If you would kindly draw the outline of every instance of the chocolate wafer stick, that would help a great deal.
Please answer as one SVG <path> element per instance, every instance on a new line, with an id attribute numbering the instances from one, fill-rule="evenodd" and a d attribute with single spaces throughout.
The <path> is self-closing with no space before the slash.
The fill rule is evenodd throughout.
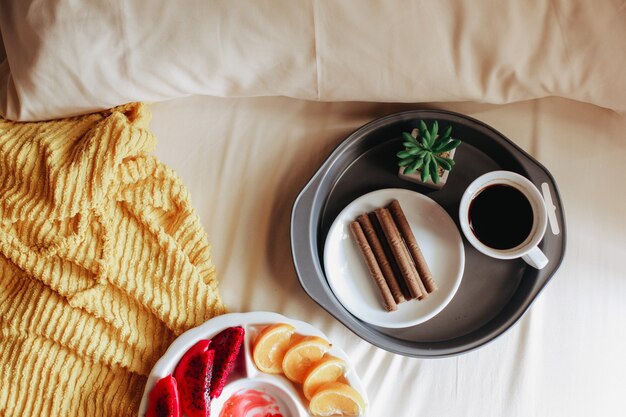
<path id="1" fill-rule="evenodd" d="M 381 225 L 375 213 L 371 211 L 368 216 L 377 236 L 378 236 L 385 255 L 390 263 L 393 274 L 406 301 L 413 298 L 405 281 L 402 277 L 399 266 L 395 259 L 390 246 L 385 236 Z"/>
<path id="2" fill-rule="evenodd" d="M 387 284 L 396 303 L 399 304 L 406 300 L 398 283 L 395 276 L 391 265 L 385 253 L 378 235 L 377 234 L 371 221 L 367 214 L 362 214 L 356 219 L 360 225 L 365 235 Z"/>
<path id="3" fill-rule="evenodd" d="M 402 275 L 408 287 L 412 297 L 420 299 L 428 294 L 420 290 L 419 277 L 408 251 L 404 243 L 389 211 L 385 208 L 379 208 L 374 211 L 390 246 L 395 259 L 400 269 Z"/>
<path id="4" fill-rule="evenodd" d="M 419 275 L 424 285 L 427 292 L 431 293 L 437 290 L 437 286 L 433 279 L 432 274 L 425 260 L 418 244 L 398 200 L 393 200 L 388 207 L 391 214 L 395 221 L 401 235 L 405 242 L 412 257 Z"/>
<path id="5" fill-rule="evenodd" d="M 382 296 L 385 310 L 390 311 L 397 310 L 397 305 L 378 264 L 361 226 L 358 221 L 353 221 L 350 225 L 350 229 L 353 236 L 367 265 L 370 275 L 374 280 Z"/>

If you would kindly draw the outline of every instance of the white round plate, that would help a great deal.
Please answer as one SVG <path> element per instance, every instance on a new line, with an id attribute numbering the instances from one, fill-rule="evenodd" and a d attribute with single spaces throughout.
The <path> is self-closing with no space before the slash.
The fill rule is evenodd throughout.
<path id="1" fill-rule="evenodd" d="M 229 397 L 241 389 L 255 389 L 272 396 L 280 407 L 280 414 L 285 417 L 309 417 L 308 405 L 298 386 L 283 376 L 266 374 L 257 369 L 252 359 L 252 345 L 259 331 L 265 326 L 276 323 L 287 323 L 293 325 L 299 334 L 319 336 L 331 342 L 332 347 L 328 353 L 345 361 L 348 367 L 344 376 L 348 383 L 360 393 L 367 405 L 367 395 L 347 355 L 319 330 L 308 323 L 296 320 L 271 312 L 251 312 L 247 313 L 231 313 L 216 317 L 184 333 L 177 338 L 154 366 L 148 378 L 139 410 L 138 417 L 144 417 L 147 410 L 149 393 L 158 380 L 172 373 L 185 352 L 201 339 L 209 339 L 228 327 L 241 326 L 245 329 L 244 342 L 235 367 L 221 395 L 211 402 L 211 416 L 219 417 L 223 406 Z M 369 413 L 366 407 L 365 416 Z"/>
<path id="2" fill-rule="evenodd" d="M 464 269 L 465 255 L 461 236 L 454 222 L 444 209 L 431 199 L 419 193 L 404 189 L 382 189 L 361 196 L 348 205 L 338 216 L 333 223 L 328 233 L 324 250 L 324 264 L 327 280 L 335 296 L 349 312 L 361 320 L 373 325 L 386 328 L 405 328 L 425 322 L 440 312 L 451 300 L 459 287 Z M 438 289 L 423 300 L 410 300 L 400 304 L 396 311 L 388 312 L 384 310 L 379 290 L 370 275 L 360 252 L 349 231 L 349 224 L 360 215 L 388 205 L 394 199 L 398 199 L 437 285 Z"/>

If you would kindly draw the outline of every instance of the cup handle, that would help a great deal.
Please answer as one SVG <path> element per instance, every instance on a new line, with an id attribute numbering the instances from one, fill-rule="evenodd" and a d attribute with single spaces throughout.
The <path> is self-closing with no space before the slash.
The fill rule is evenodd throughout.
<path id="1" fill-rule="evenodd" d="M 542 251 L 536 246 L 535 246 L 526 254 L 521 257 L 527 263 L 533 267 L 537 269 L 541 269 L 545 267 L 548 263 L 548 259 Z"/>

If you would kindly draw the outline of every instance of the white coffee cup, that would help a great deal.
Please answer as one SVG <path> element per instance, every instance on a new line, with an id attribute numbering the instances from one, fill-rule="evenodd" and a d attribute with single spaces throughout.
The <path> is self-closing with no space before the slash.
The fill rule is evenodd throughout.
<path id="1" fill-rule="evenodd" d="M 459 216 L 461 228 L 468 241 L 480 252 L 497 259 L 510 259 L 521 258 L 535 269 L 541 269 L 547 265 L 548 259 L 538 246 L 545 233 L 548 221 L 547 214 L 543 198 L 536 186 L 526 178 L 516 173 L 508 171 L 493 171 L 479 177 L 468 186 L 461 199 L 459 211 Z M 471 228 L 469 214 L 472 201 L 483 191 L 488 187 L 500 184 L 514 187 L 526 197 L 532 209 L 533 215 L 533 223 L 527 238 L 520 244 L 509 249 L 496 249 L 486 245 L 477 238 Z"/>

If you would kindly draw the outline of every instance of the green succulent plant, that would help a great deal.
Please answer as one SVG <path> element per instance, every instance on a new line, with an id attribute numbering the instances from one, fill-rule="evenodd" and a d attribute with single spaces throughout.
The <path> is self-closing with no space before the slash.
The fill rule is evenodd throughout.
<path id="1" fill-rule="evenodd" d="M 422 119 L 419 123 L 419 129 L 415 129 L 416 137 L 410 133 L 406 132 L 402 132 L 404 150 L 397 153 L 398 161 L 398 165 L 404 168 L 404 174 L 408 175 L 419 170 L 421 171 L 421 181 L 426 182 L 430 177 L 434 183 L 438 183 L 440 179 L 440 169 L 450 171 L 454 165 L 454 160 L 442 155 L 458 147 L 462 142 L 457 139 L 451 138 L 452 126 L 448 126 L 446 130 L 440 136 L 438 122 L 434 121 L 429 131 L 425 122 Z"/>

